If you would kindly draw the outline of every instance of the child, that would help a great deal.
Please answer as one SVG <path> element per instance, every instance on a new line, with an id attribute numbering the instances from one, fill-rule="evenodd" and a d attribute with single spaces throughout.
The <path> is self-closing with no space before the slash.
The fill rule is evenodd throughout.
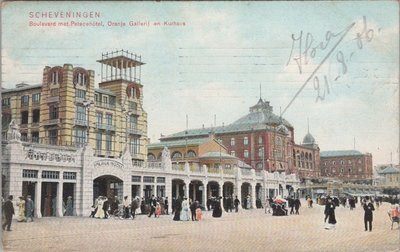
<path id="1" fill-rule="evenodd" d="M 91 213 L 89 217 L 90 217 L 94 218 L 96 210 L 95 206 L 93 204 L 91 207 Z"/>
<path id="2" fill-rule="evenodd" d="M 202 212 L 200 206 L 198 205 L 195 211 L 196 211 L 196 220 L 199 221 L 202 219 Z"/>
<path id="3" fill-rule="evenodd" d="M 161 212 L 161 208 L 160 203 L 157 202 L 156 208 L 155 211 L 155 216 L 158 217 L 160 216 Z"/>

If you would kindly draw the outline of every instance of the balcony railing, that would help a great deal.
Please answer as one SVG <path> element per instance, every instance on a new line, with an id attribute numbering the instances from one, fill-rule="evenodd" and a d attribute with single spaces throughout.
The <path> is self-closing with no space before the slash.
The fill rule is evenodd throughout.
<path id="1" fill-rule="evenodd" d="M 197 163 L 191 163 L 190 165 L 189 163 L 190 170 L 191 172 L 196 173 L 203 173 L 203 169 L 202 166 L 201 166 Z"/>
<path id="2" fill-rule="evenodd" d="M 58 124 L 60 123 L 60 119 L 58 118 L 56 119 L 51 119 L 44 121 L 43 125 L 46 126 Z"/>
<path id="3" fill-rule="evenodd" d="M 115 104 L 111 104 L 98 101 L 96 101 L 95 104 L 96 106 L 108 109 L 114 109 L 116 108 Z"/>
<path id="4" fill-rule="evenodd" d="M 128 134 L 137 135 L 143 135 L 143 132 L 141 130 L 133 128 L 127 128 L 127 130 Z"/>
<path id="5" fill-rule="evenodd" d="M 85 120 L 75 119 L 75 125 L 82 126 L 87 126 L 87 120 Z"/>
<path id="6" fill-rule="evenodd" d="M 98 123 L 96 123 L 96 127 L 99 129 L 101 129 L 109 131 L 115 131 L 115 126 L 113 125 Z"/>
<path id="7" fill-rule="evenodd" d="M 230 175 L 234 174 L 234 169 L 232 168 L 224 168 L 223 171 L 224 174 L 229 174 Z"/>
<path id="8" fill-rule="evenodd" d="M 162 162 L 148 162 L 148 168 L 153 169 L 160 169 L 162 168 L 161 163 Z"/>
<path id="9" fill-rule="evenodd" d="M 172 166 L 172 170 L 183 171 L 184 171 L 185 165 L 184 163 L 173 163 Z"/>
<path id="10" fill-rule="evenodd" d="M 219 168 L 211 167 L 209 168 L 208 169 L 208 173 L 212 173 L 217 174 L 220 172 Z"/>

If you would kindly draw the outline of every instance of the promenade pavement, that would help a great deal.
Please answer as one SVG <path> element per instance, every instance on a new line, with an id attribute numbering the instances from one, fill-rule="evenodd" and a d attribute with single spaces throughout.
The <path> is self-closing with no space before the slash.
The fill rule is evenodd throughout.
<path id="1" fill-rule="evenodd" d="M 336 209 L 336 217 L 338 222 L 335 230 L 325 230 L 323 221 L 324 217 L 324 207 L 315 204 L 313 208 L 306 208 L 306 202 L 302 201 L 299 215 L 293 215 L 277 217 L 264 213 L 264 209 L 242 210 L 237 213 L 229 213 L 223 212 L 222 218 L 213 218 L 210 212 L 203 212 L 204 220 L 197 222 L 172 221 L 172 215 L 163 215 L 157 218 L 139 215 L 133 220 L 117 220 L 113 218 L 103 220 L 84 217 L 47 218 L 37 219 L 32 223 L 17 223 L 14 219 L 11 232 L 2 231 L 3 251 L 152 251 L 231 251 L 359 251 L 400 251 L 400 230 L 395 223 L 393 231 L 390 227 L 390 222 L 387 212 L 390 206 L 387 202 L 374 212 L 373 231 L 368 233 L 364 231 L 363 216 L 364 212 L 359 204 L 353 212 L 346 208 L 340 207 Z"/>

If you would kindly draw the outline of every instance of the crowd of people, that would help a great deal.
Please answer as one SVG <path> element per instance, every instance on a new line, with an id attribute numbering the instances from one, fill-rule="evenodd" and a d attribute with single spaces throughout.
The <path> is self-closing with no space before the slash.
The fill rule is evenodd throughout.
<path id="1" fill-rule="evenodd" d="M 135 197 L 129 202 L 126 195 L 121 203 L 116 195 L 113 199 L 104 196 L 100 196 L 96 199 L 92 209 L 90 217 L 102 219 L 107 219 L 111 215 L 115 215 L 123 219 L 134 219 L 137 213 L 147 215 L 149 218 L 153 216 L 157 218 L 161 215 L 168 215 L 169 202 L 167 197 L 156 197 L 153 195 L 148 198 L 143 198 Z M 209 197 L 206 202 L 204 209 L 199 201 L 180 197 L 172 199 L 172 213 L 174 221 L 200 221 L 203 217 L 203 210 L 212 211 L 212 216 L 216 218 L 220 218 L 224 209 L 227 212 L 238 211 L 241 203 L 237 196 L 229 196 L 227 197 Z M 364 212 L 364 225 L 365 231 L 372 231 L 373 213 L 382 203 L 382 198 L 378 197 L 362 197 L 359 199 L 356 197 L 340 197 L 319 195 L 316 200 L 318 205 L 325 205 L 324 210 L 324 221 L 326 229 L 334 229 L 337 222 L 335 214 L 335 209 L 340 206 L 353 210 L 359 202 Z M 279 197 L 267 197 L 263 206 L 260 199 L 256 200 L 256 208 L 265 208 L 265 213 L 272 213 L 272 216 L 276 216 L 299 215 L 299 210 L 301 206 L 301 202 L 299 198 L 290 196 L 283 198 Z M 34 203 L 30 195 L 26 197 L 20 197 L 16 204 L 18 207 L 17 222 L 32 222 L 34 214 Z M 12 217 L 15 213 L 12 201 L 13 197 L 9 196 L 8 200 L 3 202 L 3 230 L 11 230 Z M 390 200 L 391 208 L 388 212 L 393 221 L 399 223 L 400 210 L 397 198 Z M 64 216 L 73 216 L 73 204 L 72 197 L 69 195 L 63 203 L 63 208 Z M 248 196 L 244 198 L 243 209 L 251 209 L 251 198 Z M 306 200 L 308 207 L 312 209 L 312 201 L 311 197 L 307 195 Z"/>

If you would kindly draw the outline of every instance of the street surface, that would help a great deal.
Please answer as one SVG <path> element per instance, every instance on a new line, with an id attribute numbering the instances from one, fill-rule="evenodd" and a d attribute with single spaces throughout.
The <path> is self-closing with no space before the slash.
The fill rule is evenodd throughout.
<path id="1" fill-rule="evenodd" d="M 336 209 L 336 218 L 338 222 L 335 230 L 325 230 L 323 221 L 324 217 L 324 207 L 315 204 L 313 208 L 306 208 L 306 202 L 302 201 L 299 215 L 292 215 L 279 217 L 264 213 L 264 209 L 246 210 L 241 210 L 237 213 L 223 213 L 222 218 L 213 218 L 210 212 L 203 212 L 204 219 L 199 222 L 172 221 L 172 215 L 163 215 L 158 218 L 137 215 L 135 220 L 117 220 L 113 218 L 101 220 L 84 217 L 45 218 L 37 219 L 32 223 L 19 223 L 14 219 L 11 232 L 3 231 L 3 251 L 153 251 L 248 251 L 381 251 L 400 251 L 400 231 L 395 223 L 392 231 L 387 213 L 390 206 L 387 202 L 374 212 L 373 231 L 368 233 L 364 231 L 363 216 L 364 212 L 358 203 L 355 210 L 351 211 L 347 208 L 340 207 Z"/>

